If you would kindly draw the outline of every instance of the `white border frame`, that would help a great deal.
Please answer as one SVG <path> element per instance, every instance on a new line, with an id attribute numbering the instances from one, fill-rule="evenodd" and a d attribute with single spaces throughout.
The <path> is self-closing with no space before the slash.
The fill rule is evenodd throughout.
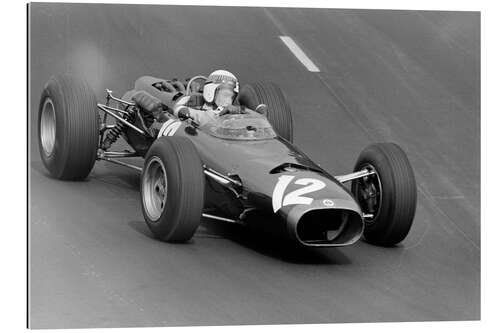
<path id="1" fill-rule="evenodd" d="M 408 332 L 452 330 L 456 332 L 475 330 L 492 330 L 497 326 L 497 298 L 500 294 L 498 281 L 500 280 L 497 256 L 499 249 L 497 237 L 500 231 L 498 219 L 493 209 L 497 203 L 499 182 L 492 168 L 500 162 L 498 157 L 500 140 L 498 136 L 499 112 L 496 100 L 500 87 L 497 82 L 500 56 L 498 38 L 500 16 L 498 4 L 491 1 L 435 1 L 422 0 L 411 2 L 391 1 L 387 0 L 371 1 L 352 0 L 348 1 L 315 1 L 313 6 L 308 0 L 289 0 L 285 1 L 267 0 L 196 1 L 192 0 L 180 1 L 120 1 L 106 0 L 107 3 L 181 4 L 202 5 L 261 6 L 284 7 L 318 7 L 343 8 L 481 11 L 482 24 L 481 59 L 481 206 L 481 268 L 481 296 L 481 322 L 438 322 L 302 325 L 270 326 L 239 326 L 235 329 L 241 332 L 268 329 L 291 332 L 314 330 L 318 332 L 329 332 L 335 328 L 344 332 L 363 331 L 377 332 L 395 330 Z M 4 71 L 2 83 L 4 101 L 19 101 L 14 105 L 4 104 L 4 125 L 1 133 L 3 142 L 9 145 L 3 154 L 20 154 L 14 158 L 10 156 L 3 159 L 1 174 L 4 180 L 2 189 L 3 237 L 0 247 L 3 267 L 2 273 L 2 325 L 8 332 L 23 331 L 26 325 L 26 181 L 26 129 L 27 113 L 13 109 L 27 98 L 27 92 L 21 87 L 27 87 L 26 38 L 26 7 L 21 3 L 2 4 L 3 16 L 1 24 L 4 33 L 2 58 Z M 201 330 L 215 332 L 234 332 L 235 326 L 211 327 L 167 328 L 171 331 L 193 332 Z M 84 329 L 77 332 L 101 332 L 105 329 Z M 147 331 L 164 331 L 166 328 L 152 328 Z M 140 332 L 146 328 L 125 329 Z M 11 147 L 14 140 L 16 147 Z"/>

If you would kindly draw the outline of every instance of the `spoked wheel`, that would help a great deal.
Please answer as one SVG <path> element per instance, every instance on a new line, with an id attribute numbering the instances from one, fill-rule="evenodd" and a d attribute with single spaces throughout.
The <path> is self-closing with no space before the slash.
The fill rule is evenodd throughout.
<path id="1" fill-rule="evenodd" d="M 365 169 L 371 172 L 371 174 L 353 181 L 351 190 L 360 205 L 363 212 L 366 216 L 364 234 L 366 241 L 385 246 L 395 245 L 403 240 L 410 231 L 415 213 L 417 196 L 415 176 L 413 170 L 405 153 L 400 147 L 392 143 L 378 143 L 369 146 L 361 153 L 354 168 L 355 172 Z"/>
<path id="2" fill-rule="evenodd" d="M 144 167 L 141 177 L 141 198 L 143 214 L 148 226 L 156 238 L 171 242 L 184 242 L 190 240 L 200 223 L 204 204 L 205 180 L 201 161 L 195 147 L 191 141 L 184 137 L 161 137 L 154 142 L 146 155 Z"/>

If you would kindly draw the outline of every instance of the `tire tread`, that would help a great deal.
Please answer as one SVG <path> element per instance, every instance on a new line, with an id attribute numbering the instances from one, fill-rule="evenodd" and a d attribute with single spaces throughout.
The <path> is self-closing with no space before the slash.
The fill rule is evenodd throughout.
<path id="1" fill-rule="evenodd" d="M 44 163 L 54 177 L 63 180 L 81 180 L 87 177 L 94 165 L 97 153 L 99 132 L 99 126 L 98 113 L 96 112 L 97 102 L 94 92 L 84 80 L 68 75 L 57 75 L 50 78 L 44 89 L 40 103 L 40 112 L 47 97 L 51 98 L 56 109 L 56 132 L 57 150 L 54 156 L 49 158 L 45 157 L 40 146 L 40 154 Z"/>
<path id="2" fill-rule="evenodd" d="M 171 205 L 167 202 L 168 211 L 164 211 L 161 216 L 159 221 L 155 222 L 150 221 L 145 213 L 143 205 L 142 207 L 144 216 L 148 226 L 155 236 L 163 241 L 172 242 L 184 242 L 190 240 L 200 223 L 204 202 L 204 194 L 205 180 L 202 167 L 202 163 L 195 146 L 189 139 L 182 137 L 171 136 L 173 137 L 163 137 L 156 140 L 146 155 L 145 162 L 145 166 L 152 156 L 158 156 L 163 162 L 166 168 L 168 184 L 168 196 L 167 200 L 173 200 Z M 141 196 L 142 194 L 142 184 L 141 186 Z"/>
<path id="3" fill-rule="evenodd" d="M 241 99 L 246 106 L 254 110 L 258 104 L 263 103 L 267 105 L 269 110 L 268 119 L 278 134 L 289 142 L 293 142 L 293 119 L 290 106 L 287 101 L 282 91 L 279 86 L 272 82 L 256 82 L 245 86 L 242 90 L 243 94 Z M 251 94 L 249 96 L 245 94 Z"/>
<path id="4" fill-rule="evenodd" d="M 365 239 L 381 245 L 388 246 L 396 244 L 400 242 L 406 237 L 410 230 L 415 215 L 417 195 L 415 177 L 409 161 L 403 150 L 397 145 L 393 143 L 376 143 L 367 147 L 360 155 L 356 163 L 355 170 L 357 172 L 364 163 L 369 163 L 375 166 L 380 176 L 386 178 L 382 182 L 386 184 L 386 188 L 382 188 L 383 195 L 382 199 L 383 211 L 380 217 L 375 221 L 373 226 L 368 225 L 365 229 Z"/>

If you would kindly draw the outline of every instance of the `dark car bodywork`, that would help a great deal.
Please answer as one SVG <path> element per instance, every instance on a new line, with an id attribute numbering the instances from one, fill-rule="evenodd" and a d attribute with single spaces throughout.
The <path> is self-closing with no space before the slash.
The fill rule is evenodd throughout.
<path id="1" fill-rule="evenodd" d="M 183 121 L 173 118 L 165 123 L 160 134 L 167 136 L 183 136 L 190 139 L 199 152 L 207 177 L 206 196 L 206 209 L 215 207 L 226 217 L 236 220 L 244 220 L 248 212 L 258 212 L 261 219 L 280 225 L 292 239 L 309 246 L 339 246 L 352 244 L 359 239 L 363 231 L 363 215 L 359 205 L 350 192 L 337 179 L 326 172 L 292 144 L 276 135 L 266 118 L 255 112 L 249 110 L 247 114 L 237 115 L 225 115 L 201 127 L 187 121 Z M 270 229 L 278 226 L 270 225 Z"/>

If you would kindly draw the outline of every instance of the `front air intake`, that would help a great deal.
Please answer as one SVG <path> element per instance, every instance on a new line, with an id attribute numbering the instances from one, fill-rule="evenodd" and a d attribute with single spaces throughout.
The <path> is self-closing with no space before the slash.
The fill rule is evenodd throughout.
<path id="1" fill-rule="evenodd" d="M 305 212 L 299 219 L 295 227 L 295 233 L 300 243 L 310 246 L 340 246 L 352 244 L 359 239 L 363 231 L 363 222 L 362 218 L 357 212 L 346 209 L 316 209 Z"/>

